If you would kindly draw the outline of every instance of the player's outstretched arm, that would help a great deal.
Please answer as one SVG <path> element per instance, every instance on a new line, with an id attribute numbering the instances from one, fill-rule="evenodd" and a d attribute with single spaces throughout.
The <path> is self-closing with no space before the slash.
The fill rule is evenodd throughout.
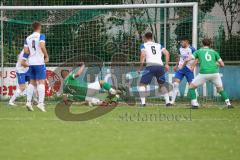
<path id="1" fill-rule="evenodd" d="M 84 70 L 85 66 L 86 65 L 82 64 L 78 71 L 74 74 L 74 78 L 75 78 L 79 77 Z"/>
<path id="2" fill-rule="evenodd" d="M 195 65 L 199 62 L 198 61 L 197 57 L 196 59 L 194 55 L 190 55 L 184 62 L 181 68 L 185 67 L 189 61 L 194 60 L 196 61 L 193 63 L 197 63 Z"/>
<path id="3" fill-rule="evenodd" d="M 167 49 L 164 48 L 162 51 L 165 56 L 165 62 L 166 60 L 165 64 L 165 68 L 166 72 L 168 72 L 170 68 L 169 65 L 170 55 Z"/>
<path id="4" fill-rule="evenodd" d="M 193 71 L 198 63 L 198 59 L 195 59 L 195 60 L 192 65 L 191 68 L 192 72 Z"/>
<path id="5" fill-rule="evenodd" d="M 225 65 L 222 59 L 221 58 L 216 62 L 218 63 L 220 67 L 224 67 Z"/>
<path id="6" fill-rule="evenodd" d="M 216 63 L 218 65 L 221 67 L 224 67 L 224 63 L 220 56 L 218 52 L 215 52 L 215 59 L 217 60 Z"/>

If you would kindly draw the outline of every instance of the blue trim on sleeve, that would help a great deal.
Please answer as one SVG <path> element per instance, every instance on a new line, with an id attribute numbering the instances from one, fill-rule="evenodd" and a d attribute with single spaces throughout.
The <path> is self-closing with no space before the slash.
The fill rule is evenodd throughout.
<path id="1" fill-rule="evenodd" d="M 182 46 L 180 46 L 178 50 L 179 54 L 181 54 L 181 52 Z"/>
<path id="2" fill-rule="evenodd" d="M 145 49 L 145 48 L 144 44 L 141 44 L 140 48 L 141 50 L 144 49 Z"/>
<path id="3" fill-rule="evenodd" d="M 160 45 L 160 46 L 161 51 L 164 47 L 165 49 L 165 46 L 161 44 Z"/>
<path id="4" fill-rule="evenodd" d="M 196 50 L 195 48 L 190 45 L 189 47 L 191 50 L 193 54 Z"/>
<path id="5" fill-rule="evenodd" d="M 24 53 L 23 56 L 24 59 L 28 59 L 29 55 L 28 53 Z"/>
<path id="6" fill-rule="evenodd" d="M 46 37 L 44 34 L 40 34 L 40 41 L 45 41 Z"/>

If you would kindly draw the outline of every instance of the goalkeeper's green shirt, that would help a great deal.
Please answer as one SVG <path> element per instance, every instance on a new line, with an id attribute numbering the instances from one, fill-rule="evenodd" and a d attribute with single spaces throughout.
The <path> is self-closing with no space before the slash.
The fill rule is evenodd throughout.
<path id="1" fill-rule="evenodd" d="M 65 78 L 63 88 L 63 93 L 68 95 L 69 99 L 76 100 L 84 101 L 87 93 L 87 85 L 88 87 L 87 83 L 82 80 L 82 81 L 78 78 L 74 78 L 74 72 L 72 72 Z"/>
<path id="2" fill-rule="evenodd" d="M 194 52 L 193 55 L 195 58 L 199 60 L 200 67 L 200 71 L 198 71 L 202 74 L 208 74 L 217 73 L 219 72 L 219 68 L 217 64 L 217 61 L 221 59 L 221 56 L 220 58 L 219 53 L 212 49 L 204 47 Z"/>

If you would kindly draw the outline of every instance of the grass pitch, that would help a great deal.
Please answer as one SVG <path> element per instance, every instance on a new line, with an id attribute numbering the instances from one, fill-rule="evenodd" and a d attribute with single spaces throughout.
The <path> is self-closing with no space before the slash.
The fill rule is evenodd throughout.
<path id="1" fill-rule="evenodd" d="M 72 122 L 63 121 L 57 118 L 54 111 L 55 105 L 47 105 L 47 113 L 43 113 L 35 109 L 35 112 L 28 112 L 22 105 L 13 108 L 6 105 L 6 102 L 0 102 L 0 160 L 51 160 L 55 159 L 60 160 L 73 160 L 77 159 L 90 160 L 104 160 L 108 159 L 115 160 L 160 160 L 158 159 L 179 160 L 212 160 L 216 159 L 237 160 L 240 158 L 240 105 L 235 104 L 235 108 L 230 110 L 217 106 L 212 105 L 207 108 L 203 108 L 196 110 L 190 110 L 181 105 L 170 108 L 161 107 L 145 107 L 147 108 L 119 106 L 109 113 L 105 115 L 92 120 Z M 85 112 L 92 109 L 88 107 L 75 105 L 71 108 L 75 114 Z"/>

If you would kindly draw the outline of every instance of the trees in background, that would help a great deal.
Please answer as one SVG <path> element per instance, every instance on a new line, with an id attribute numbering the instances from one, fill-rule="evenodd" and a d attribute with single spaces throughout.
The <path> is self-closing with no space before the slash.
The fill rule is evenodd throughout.
<path id="1" fill-rule="evenodd" d="M 160 9 L 135 9 L 121 12 L 114 10 L 108 12 L 103 10 L 99 11 L 59 11 L 36 11 L 32 12 L 26 11 L 21 11 L 7 12 L 8 20 L 4 22 L 4 50 L 6 62 L 16 62 L 16 55 L 22 48 L 23 41 L 28 34 L 31 33 L 31 22 L 35 20 L 45 23 L 50 23 L 55 24 L 44 27 L 44 32 L 47 34 L 49 51 L 51 57 L 50 62 L 60 62 L 64 59 L 77 55 L 84 54 L 94 54 L 102 57 L 104 61 L 110 61 L 111 55 L 118 52 L 130 55 L 131 60 L 137 61 L 139 46 L 144 32 L 149 31 L 153 31 L 155 41 L 160 42 L 163 38 L 162 30 L 163 28 L 163 15 Z M 236 24 L 240 25 L 239 12 L 240 14 L 240 4 L 239 0 L 167 0 L 167 2 L 190 2 L 194 1 L 199 2 L 200 19 L 199 24 L 204 20 L 204 14 L 208 14 L 217 3 L 222 9 L 225 19 L 226 32 L 221 28 L 219 49 L 225 60 L 240 60 L 240 55 L 238 54 L 240 50 L 240 33 L 235 33 L 233 29 Z M 0 0 L 6 5 L 32 5 L 36 6 L 41 5 L 76 5 L 111 4 L 119 4 L 126 3 L 130 4 L 141 3 L 160 3 L 164 0 L 153 0 L 149 1 L 145 0 L 43 0 L 45 1 L 37 0 Z M 184 8 L 175 8 L 174 12 L 176 20 L 173 19 L 174 28 L 174 32 L 170 32 L 171 25 L 167 25 L 168 39 L 167 44 L 171 47 L 176 46 L 179 40 L 183 37 L 188 37 L 191 39 L 192 27 L 191 14 L 192 10 Z M 199 27 L 199 34 L 204 30 Z M 175 41 L 171 41 L 170 37 Z M 166 14 L 169 15 L 169 10 Z"/>

